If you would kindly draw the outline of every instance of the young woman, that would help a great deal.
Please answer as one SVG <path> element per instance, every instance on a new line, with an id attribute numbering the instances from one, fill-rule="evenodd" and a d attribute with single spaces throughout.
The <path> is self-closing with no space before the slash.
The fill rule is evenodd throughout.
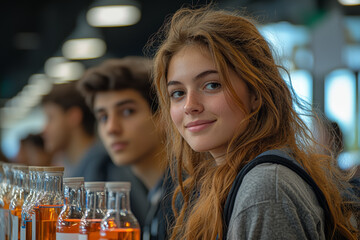
<path id="1" fill-rule="evenodd" d="M 172 166 L 177 172 L 179 185 L 175 193 L 173 204 L 176 211 L 176 221 L 172 230 L 172 239 L 222 239 L 226 234 L 228 239 L 312 239 L 339 238 L 356 239 L 358 235 L 349 220 L 350 210 L 346 208 L 340 195 L 336 178 L 336 169 L 329 165 L 328 157 L 318 154 L 313 146 L 314 141 L 307 127 L 294 110 L 292 93 L 279 73 L 279 68 L 274 61 L 271 50 L 252 22 L 236 14 L 207 7 L 200 9 L 182 9 L 176 12 L 164 29 L 164 34 L 155 57 L 154 82 L 159 96 L 161 108 L 159 112 L 168 126 L 168 144 Z M 313 190 L 297 173 L 280 164 L 260 164 L 247 173 L 238 191 L 228 227 L 224 233 L 223 213 L 225 202 L 237 174 L 247 164 L 261 154 L 271 154 L 282 156 L 296 163 L 308 173 L 323 193 L 329 207 L 330 219 L 326 219 Z M 326 228 L 324 223 L 330 220 L 331 228 Z M 183 172 L 188 177 L 183 181 Z M 177 208 L 179 201 L 182 207 Z"/>

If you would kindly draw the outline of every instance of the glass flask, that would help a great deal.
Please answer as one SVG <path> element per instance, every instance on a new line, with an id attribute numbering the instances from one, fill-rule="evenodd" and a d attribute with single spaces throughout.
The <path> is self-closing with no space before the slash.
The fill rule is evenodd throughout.
<path id="1" fill-rule="evenodd" d="M 18 240 L 20 239 L 20 235 L 21 217 L 22 207 L 26 197 L 27 197 L 29 191 L 28 178 L 29 177 L 28 172 L 28 167 L 26 166 L 18 165 L 13 167 L 15 175 L 15 180 L 16 184 L 14 189 L 15 189 L 14 193 L 10 202 L 9 208 L 11 215 L 11 226 L 12 230 L 11 237 L 12 240 Z"/>
<path id="2" fill-rule="evenodd" d="M 9 204 L 11 199 L 9 199 L 13 184 L 13 180 L 11 168 L 11 164 L 2 162 L 1 165 L 1 169 L 3 173 L 3 178 L 1 183 L 0 192 L 0 239 L 3 240 L 3 239 L 8 240 L 10 235 L 11 230 L 10 228 L 11 224 L 9 224 L 10 222 L 10 217 Z"/>
<path id="3" fill-rule="evenodd" d="M 23 240 L 27 240 L 36 239 L 35 235 L 33 236 L 32 237 L 33 230 L 32 232 L 32 228 L 35 228 L 35 222 L 33 225 L 32 219 L 33 221 L 32 217 L 34 214 L 34 206 L 35 202 L 37 199 L 38 192 L 42 190 L 43 183 L 40 182 L 38 183 L 39 180 L 41 181 L 41 179 L 42 178 L 38 179 L 40 175 L 39 172 L 43 173 L 43 168 L 41 167 L 29 166 L 29 181 L 30 191 L 24 202 L 22 209 L 21 216 L 21 232 L 20 239 Z M 34 230 L 34 234 L 36 233 Z"/>
<path id="4" fill-rule="evenodd" d="M 15 171 L 16 164 L 3 164 L 4 172 L 5 172 L 5 176 L 7 179 L 7 185 L 8 187 L 7 192 L 4 197 L 4 209 L 7 209 L 8 211 L 10 204 L 10 202 L 15 192 L 17 183 L 16 182 L 17 180 L 15 179 L 17 171 L 16 169 Z"/>
<path id="5" fill-rule="evenodd" d="M 105 182 L 85 182 L 85 211 L 80 223 L 79 234 L 80 232 L 79 240 L 96 240 L 100 239 L 100 225 L 102 220 L 105 216 L 106 212 L 106 203 L 105 186 Z"/>
<path id="6" fill-rule="evenodd" d="M 78 239 L 79 233 L 79 227 L 81 219 L 83 214 L 84 177 L 74 177 L 72 178 L 64 178 L 64 191 L 65 203 L 58 218 L 56 226 L 56 240 L 65 240 Z"/>
<path id="7" fill-rule="evenodd" d="M 44 188 L 41 197 L 37 203 L 37 207 L 35 207 L 36 231 L 36 240 L 52 240 L 56 239 L 56 223 L 59 215 L 63 206 L 64 201 L 63 194 L 63 175 L 64 167 L 44 167 Z"/>
<path id="8" fill-rule="evenodd" d="M 36 194 L 35 192 L 34 198 L 31 202 L 28 207 L 29 211 L 29 219 L 31 216 L 31 229 L 29 223 L 27 223 L 29 227 L 26 227 L 26 235 L 30 235 L 30 231 L 31 232 L 32 240 L 39 240 L 40 238 L 40 217 L 39 206 L 42 201 L 45 194 L 45 171 L 47 167 L 38 167 L 36 173 Z"/>
<path id="9" fill-rule="evenodd" d="M 107 182 L 105 186 L 108 193 L 107 198 L 107 210 L 105 218 L 101 221 L 101 230 L 100 232 L 101 240 L 140 240 L 140 228 L 139 224 L 137 220 L 131 211 L 130 204 L 130 197 L 129 197 L 131 185 L 130 182 Z"/>

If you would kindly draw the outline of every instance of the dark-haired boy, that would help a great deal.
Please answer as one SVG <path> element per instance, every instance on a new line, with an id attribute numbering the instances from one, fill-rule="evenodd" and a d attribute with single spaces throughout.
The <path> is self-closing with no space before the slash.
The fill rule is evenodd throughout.
<path id="1" fill-rule="evenodd" d="M 147 201 L 151 206 L 147 214 L 143 228 L 143 239 L 166 239 L 168 222 L 172 218 L 171 209 L 171 200 L 169 196 L 172 189 L 171 179 L 165 179 L 166 168 L 164 146 L 162 142 L 162 134 L 155 124 L 154 115 L 157 109 L 157 99 L 155 93 L 151 91 L 150 71 L 152 62 L 148 59 L 134 56 L 121 59 L 109 59 L 99 66 L 89 69 L 79 83 L 79 87 L 93 111 L 97 120 L 98 133 L 113 162 L 119 166 L 129 166 L 136 177 L 142 181 L 149 191 L 147 199 L 137 199 L 143 202 Z M 132 205 L 132 209 L 137 207 Z"/>

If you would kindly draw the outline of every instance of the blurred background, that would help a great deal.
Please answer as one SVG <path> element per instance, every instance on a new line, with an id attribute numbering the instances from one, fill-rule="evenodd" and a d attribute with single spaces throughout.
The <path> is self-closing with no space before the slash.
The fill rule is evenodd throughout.
<path id="1" fill-rule="evenodd" d="M 53 84 L 58 84 L 79 79 L 86 68 L 96 65 L 108 57 L 121 57 L 129 55 L 143 55 L 143 49 L 149 39 L 161 26 L 165 19 L 183 5 L 204 4 L 210 1 L 144 0 L 39 0 L 35 1 L 15 0 L 2 0 L 0 4 L 0 22 L 1 26 L 0 47 L 0 133 L 1 149 L 5 156 L 11 160 L 18 154 L 20 140 L 28 135 L 41 133 L 45 120 L 39 101 L 51 88 Z M 345 150 L 339 159 L 339 166 L 344 169 L 360 164 L 360 101 L 359 97 L 360 69 L 360 0 L 225 0 L 215 2 L 220 8 L 245 10 L 259 22 L 258 28 L 272 45 L 278 61 L 289 70 L 293 87 L 299 96 L 327 116 L 330 120 L 338 123 L 344 135 Z"/>

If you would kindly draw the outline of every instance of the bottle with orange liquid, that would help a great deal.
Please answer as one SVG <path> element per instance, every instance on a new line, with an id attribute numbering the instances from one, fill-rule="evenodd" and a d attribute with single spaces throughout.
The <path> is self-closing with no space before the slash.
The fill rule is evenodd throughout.
<path id="1" fill-rule="evenodd" d="M 43 199 L 45 192 L 44 188 L 45 184 L 45 174 L 44 170 L 48 167 L 37 167 L 37 170 L 35 171 L 36 185 L 36 190 L 34 194 L 33 198 L 30 202 L 27 208 L 27 212 L 25 214 L 24 219 L 26 219 L 26 233 L 27 239 L 37 240 L 40 238 L 39 235 L 40 224 L 39 219 L 39 206 Z M 37 220 L 36 216 L 37 214 L 38 218 Z"/>
<path id="2" fill-rule="evenodd" d="M 85 182 L 85 211 L 80 223 L 79 234 L 80 232 L 79 240 L 96 240 L 100 239 L 100 225 L 102 220 L 105 216 L 106 212 L 106 203 L 105 186 L 105 182 Z"/>
<path id="3" fill-rule="evenodd" d="M 63 240 L 78 239 L 79 233 L 79 229 L 80 221 L 83 215 L 84 181 L 84 177 L 75 177 L 71 178 L 64 178 L 64 191 L 65 203 L 59 216 L 57 221 L 56 228 L 56 240 Z"/>
<path id="4" fill-rule="evenodd" d="M 15 178 L 16 184 L 15 189 L 16 189 L 10 203 L 9 209 L 11 214 L 11 222 L 12 228 L 11 239 L 14 240 L 20 240 L 20 235 L 21 217 L 22 207 L 26 197 L 27 197 L 29 191 L 28 178 L 29 178 L 28 171 L 28 167 L 19 165 L 14 167 L 15 173 Z"/>
<path id="5" fill-rule="evenodd" d="M 29 166 L 29 180 L 30 192 L 24 202 L 23 207 L 22 205 L 21 220 L 20 240 L 31 240 L 32 238 L 32 216 L 34 213 L 34 204 L 37 198 L 38 192 L 39 191 L 41 191 L 40 185 L 38 186 L 37 187 L 38 176 L 38 172 L 42 172 L 43 168 L 41 167 Z M 34 226 L 35 228 L 35 223 Z M 35 240 L 36 236 L 34 239 Z"/>
<path id="6" fill-rule="evenodd" d="M 107 212 L 105 217 L 101 223 L 101 230 L 100 232 L 101 240 L 140 240 L 140 228 L 139 224 L 137 220 L 131 211 L 130 206 L 130 197 L 129 195 L 131 186 L 130 182 L 107 182 L 105 186 L 107 190 L 108 194 L 107 205 Z"/>
<path id="7" fill-rule="evenodd" d="M 59 215 L 63 206 L 63 187 L 62 189 L 63 181 L 63 175 L 64 167 L 44 167 L 44 190 L 41 199 L 37 204 L 39 205 L 35 208 L 36 228 L 36 240 L 52 240 L 56 239 L 56 223 Z"/>
<path id="8" fill-rule="evenodd" d="M 0 165 L 2 175 L 2 179 L 0 189 L 0 240 L 4 239 L 8 240 L 9 236 L 9 219 L 10 213 L 9 215 L 8 203 L 6 206 L 6 203 L 11 202 L 7 198 L 8 195 L 11 190 L 12 183 L 9 181 L 12 181 L 11 175 L 10 164 L 1 162 Z"/>

